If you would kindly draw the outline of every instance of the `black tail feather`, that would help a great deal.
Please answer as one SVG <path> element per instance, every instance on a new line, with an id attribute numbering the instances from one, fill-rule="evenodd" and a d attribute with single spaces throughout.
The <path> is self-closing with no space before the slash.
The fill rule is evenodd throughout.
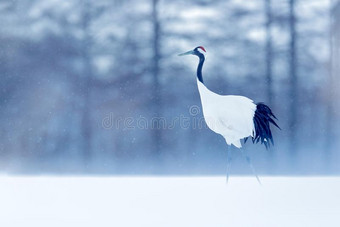
<path id="1" fill-rule="evenodd" d="M 253 143 L 257 143 L 261 141 L 262 142 L 260 143 L 265 145 L 267 149 L 270 147 L 270 142 L 273 146 L 274 145 L 274 141 L 272 135 L 270 127 L 270 123 L 274 125 L 278 128 L 281 129 L 273 119 L 277 119 L 276 117 L 268 106 L 262 103 L 258 103 L 257 106 L 253 120 L 254 124 L 254 134 L 252 140 Z M 245 138 L 244 142 L 246 142 L 248 138 Z"/>

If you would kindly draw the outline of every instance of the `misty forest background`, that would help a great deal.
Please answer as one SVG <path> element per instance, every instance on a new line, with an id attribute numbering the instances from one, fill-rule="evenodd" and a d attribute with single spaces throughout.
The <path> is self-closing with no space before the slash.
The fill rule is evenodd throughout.
<path id="1" fill-rule="evenodd" d="M 113 174 L 224 174 L 226 169 L 226 145 L 224 139 L 204 127 L 183 127 L 177 123 L 173 128 L 153 127 L 127 127 L 123 124 L 116 127 L 116 119 L 165 119 L 168 123 L 179 117 L 193 118 L 189 108 L 200 105 L 195 76 L 197 59 L 193 57 L 178 57 L 177 54 L 201 45 L 207 49 L 207 58 L 203 71 L 206 85 L 212 90 L 220 94 L 238 94 L 247 96 L 258 102 L 263 101 L 270 105 L 278 118 L 282 130 L 273 129 L 276 147 L 267 151 L 263 145 L 252 145 L 248 141 L 244 148 L 252 158 L 257 171 L 261 174 L 340 174 L 339 112 L 340 42 L 340 2 L 327 0 L 261 0 L 251 1 L 229 0 L 137 0 L 79 0 L 59 1 L 55 0 L 9 1 L 0 1 L 0 171 L 10 173 L 65 173 L 69 174 L 88 173 Z M 252 174 L 240 153 L 233 150 L 232 174 Z M 201 110 L 195 117 L 202 118 Z"/>

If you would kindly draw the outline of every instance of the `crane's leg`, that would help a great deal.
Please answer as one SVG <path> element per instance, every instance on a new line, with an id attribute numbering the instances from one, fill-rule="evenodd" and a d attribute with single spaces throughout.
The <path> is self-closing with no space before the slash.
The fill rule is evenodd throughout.
<path id="1" fill-rule="evenodd" d="M 256 178 L 259 184 L 262 185 L 262 184 L 259 178 L 253 165 L 249 156 L 244 152 L 243 148 L 240 149 L 240 150 L 242 154 L 245 158 L 248 164 Z"/>
<path id="2" fill-rule="evenodd" d="M 231 146 L 227 145 L 227 163 L 226 178 L 226 183 L 228 183 L 229 178 L 229 174 L 231 166 L 232 157 L 231 156 Z"/>

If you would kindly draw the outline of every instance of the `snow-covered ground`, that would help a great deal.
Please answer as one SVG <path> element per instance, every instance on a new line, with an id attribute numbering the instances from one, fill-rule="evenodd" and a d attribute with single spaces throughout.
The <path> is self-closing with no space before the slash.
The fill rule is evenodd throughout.
<path id="1" fill-rule="evenodd" d="M 0 226 L 7 227 L 62 227 L 75 226 L 88 227 L 97 226 L 101 227 L 140 226 L 174 227 L 183 226 L 188 227 L 251 226 L 290 226 L 340 226 L 340 177 L 261 177 L 263 185 L 259 186 L 254 177 L 232 177 L 227 185 L 224 177 L 77 177 L 9 177 L 1 176 L 0 181 Z"/>

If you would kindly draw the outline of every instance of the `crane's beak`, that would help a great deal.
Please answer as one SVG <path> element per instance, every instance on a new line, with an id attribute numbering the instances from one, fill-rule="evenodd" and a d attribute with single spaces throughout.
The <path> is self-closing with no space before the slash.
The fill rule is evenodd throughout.
<path id="1" fill-rule="evenodd" d="M 183 53 L 177 55 L 180 56 L 181 56 L 193 54 L 193 50 L 191 50 L 190 51 Z"/>

